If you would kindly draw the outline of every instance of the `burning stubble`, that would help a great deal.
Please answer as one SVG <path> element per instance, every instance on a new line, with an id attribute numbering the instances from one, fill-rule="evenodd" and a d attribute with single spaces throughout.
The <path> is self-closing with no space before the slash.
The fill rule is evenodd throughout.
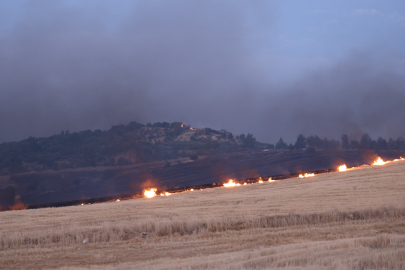
<path id="1" fill-rule="evenodd" d="M 223 269 L 233 263 L 234 268 L 254 268 L 293 265 L 306 269 L 323 268 L 327 265 L 341 264 L 352 270 L 360 265 L 373 265 L 382 268 L 388 265 L 393 269 L 400 269 L 403 264 L 403 220 L 405 213 L 402 201 L 404 162 L 400 159 L 379 166 L 365 166 L 355 170 L 317 175 L 304 181 L 294 178 L 269 184 L 257 184 L 182 193 L 177 196 L 161 197 L 83 206 L 2 212 L 0 222 L 0 264 L 11 269 L 18 264 L 30 269 L 52 267 L 109 269 L 116 267 L 140 268 L 145 269 L 157 266 L 170 269 L 186 268 L 191 265 L 196 269 L 216 268 Z"/>

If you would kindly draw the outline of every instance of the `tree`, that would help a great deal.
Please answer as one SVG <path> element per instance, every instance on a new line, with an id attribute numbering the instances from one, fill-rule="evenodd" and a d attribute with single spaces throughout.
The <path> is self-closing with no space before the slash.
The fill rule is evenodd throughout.
<path id="1" fill-rule="evenodd" d="M 349 149 L 349 139 L 347 135 L 345 134 L 341 136 L 342 148 L 345 149 Z"/>
<path id="2" fill-rule="evenodd" d="M 295 144 L 295 148 L 299 150 L 305 148 L 306 148 L 306 141 L 305 137 L 301 134 L 299 136 L 298 134 L 297 140 Z"/>
<path id="3" fill-rule="evenodd" d="M 307 146 L 311 146 L 320 149 L 325 148 L 324 146 L 324 142 L 321 138 L 316 135 L 314 136 L 312 135 L 306 138 L 306 140 Z"/>
<path id="4" fill-rule="evenodd" d="M 254 148 L 256 140 L 253 136 L 253 134 L 248 133 L 246 137 L 243 134 L 241 136 L 241 140 L 243 141 L 243 146 L 251 148 Z M 242 136 L 243 135 L 243 138 Z"/>
<path id="5" fill-rule="evenodd" d="M 369 134 L 365 133 L 362 137 L 360 143 L 360 148 L 363 149 L 371 149 L 372 144 L 372 140 Z"/>
<path id="6" fill-rule="evenodd" d="M 403 151 L 405 151 L 405 141 L 403 137 L 399 137 L 401 138 L 398 138 L 396 142 L 398 149 L 398 150 Z"/>
<path id="7" fill-rule="evenodd" d="M 81 144 L 82 141 L 80 135 L 76 132 L 75 132 L 71 135 L 70 136 L 70 142 L 71 142 L 75 144 Z"/>
<path id="8" fill-rule="evenodd" d="M 387 141 L 384 139 L 380 137 L 377 139 L 376 146 L 376 150 L 387 150 L 388 146 L 387 148 Z"/>
<path id="9" fill-rule="evenodd" d="M 351 140 L 350 143 L 350 148 L 353 149 L 359 149 L 360 147 L 360 145 L 358 141 L 356 140 Z"/>
<path id="10" fill-rule="evenodd" d="M 283 149 L 287 149 L 288 145 L 284 142 L 282 138 L 280 138 L 278 142 L 276 144 L 276 149 L 278 150 Z"/>

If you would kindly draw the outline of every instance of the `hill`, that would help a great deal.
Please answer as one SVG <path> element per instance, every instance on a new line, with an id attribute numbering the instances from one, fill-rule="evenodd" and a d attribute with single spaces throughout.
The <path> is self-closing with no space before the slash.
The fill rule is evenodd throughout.
<path id="1" fill-rule="evenodd" d="M 165 122 L 145 125 L 135 122 L 125 125 L 113 126 L 109 131 L 91 130 L 71 133 L 67 132 L 45 138 L 31 138 L 18 142 L 0 144 L 0 209 L 20 208 L 29 205 L 37 205 L 109 196 L 116 196 L 141 193 L 144 188 L 156 187 L 165 189 L 225 182 L 230 178 L 243 179 L 336 168 L 342 162 L 350 166 L 355 166 L 372 163 L 377 154 L 386 159 L 398 158 L 402 154 L 396 151 L 357 149 L 345 150 L 325 139 L 323 145 L 335 145 L 333 149 L 325 149 L 312 147 L 292 150 L 277 149 L 273 145 L 257 142 L 252 134 L 235 136 L 231 133 L 223 130 L 219 131 L 209 128 L 197 129 L 179 122 L 169 123 Z M 315 137 L 310 137 L 306 140 L 311 144 Z"/>
<path id="2" fill-rule="evenodd" d="M 234 137 L 232 133 L 223 130 L 219 131 L 210 128 L 196 129 L 178 122 L 171 123 L 167 122 L 143 125 L 134 121 L 126 125 L 117 125 L 106 131 L 97 130 L 93 131 L 89 130 L 71 133 L 62 131 L 61 134 L 42 138 L 31 137 L 19 142 L 4 143 L 0 145 L 0 174 L 4 175 L 15 173 L 34 171 L 42 171 L 48 169 L 55 170 L 77 168 L 138 164 L 164 160 L 175 159 L 180 162 L 187 158 L 198 159 L 197 155 L 202 155 L 213 152 L 236 151 L 242 148 L 263 149 L 271 145 L 260 143 L 255 140 L 251 134 Z"/>
<path id="3" fill-rule="evenodd" d="M 405 233 L 403 222 L 405 215 L 403 196 L 405 189 L 405 161 L 399 161 L 380 166 L 370 166 L 344 172 L 327 173 L 304 179 L 296 178 L 286 180 L 228 188 L 224 187 L 183 193 L 170 196 L 70 207 L 0 212 L 0 263 L 4 269 L 203 269 L 402 269 L 405 264 Z"/>

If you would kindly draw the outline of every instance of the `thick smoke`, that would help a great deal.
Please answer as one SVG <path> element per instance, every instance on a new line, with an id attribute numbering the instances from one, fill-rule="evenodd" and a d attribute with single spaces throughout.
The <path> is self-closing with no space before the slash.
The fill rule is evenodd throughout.
<path id="1" fill-rule="evenodd" d="M 387 57 L 371 57 L 373 50 L 364 57 L 355 52 L 333 67 L 309 74 L 303 79 L 294 82 L 295 75 L 291 74 L 292 82 L 274 85 L 271 70 L 276 70 L 277 66 L 258 64 L 263 51 L 272 44 L 269 33 L 276 31 L 274 22 L 277 18 L 277 8 L 266 1 L 157 1 L 119 2 L 124 9 L 111 9 L 107 2 L 95 1 L 77 6 L 55 1 L 22 1 L 24 9 L 18 20 L 8 24 L 0 22 L 0 124 L 1 128 L 0 141 L 20 140 L 29 136 L 48 136 L 64 130 L 107 129 L 112 125 L 131 122 L 181 121 L 195 126 L 221 128 L 237 133 L 253 133 L 259 141 L 274 142 L 281 136 L 293 141 L 299 133 L 314 134 L 336 138 L 345 133 L 355 137 L 366 131 L 373 136 L 405 136 L 405 115 L 400 112 L 405 101 L 404 90 L 404 77 Z"/>
<path id="2" fill-rule="evenodd" d="M 359 139 L 363 133 L 369 133 L 374 137 L 381 136 L 386 138 L 393 137 L 405 137 L 405 116 L 403 106 L 405 99 L 405 74 L 401 73 L 399 68 L 395 67 L 392 60 L 373 57 L 371 52 L 366 54 L 358 52 L 352 52 L 348 58 L 328 69 L 310 73 L 306 77 L 285 88 L 283 93 L 274 94 L 268 98 L 268 108 L 262 112 L 260 119 L 265 123 L 272 123 L 263 127 L 258 133 L 266 133 L 276 132 L 281 135 L 302 133 L 306 135 L 317 135 L 332 138 L 339 138 L 343 133 L 354 139 Z"/>

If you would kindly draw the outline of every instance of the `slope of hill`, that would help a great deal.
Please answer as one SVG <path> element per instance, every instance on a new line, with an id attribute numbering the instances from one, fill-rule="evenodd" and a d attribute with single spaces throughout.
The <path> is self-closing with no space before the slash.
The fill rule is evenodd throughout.
<path id="1" fill-rule="evenodd" d="M 187 192 L 166 197 L 159 197 L 72 207 L 0 212 L 0 265 L 5 269 L 106 269 L 265 269 L 273 268 L 294 269 L 402 269 L 405 264 L 405 229 L 403 221 L 405 217 L 405 204 L 403 197 L 405 190 L 405 161 L 399 161 L 380 166 L 362 167 L 351 171 L 324 174 L 304 179 L 296 178 L 287 180 L 229 188 L 224 187 L 199 191 Z"/>
<path id="2" fill-rule="evenodd" d="M 355 166 L 372 162 L 376 156 L 375 152 L 364 150 L 345 150 L 339 149 L 329 150 L 310 148 L 306 150 L 274 150 L 273 145 L 257 142 L 252 134 L 235 136 L 231 133 L 223 130 L 219 131 L 208 128 L 196 129 L 178 122 L 170 123 L 141 124 L 133 121 L 127 125 L 113 126 L 109 131 L 89 130 L 76 133 L 65 132 L 46 138 L 31 138 L 18 142 L 0 144 L 0 209 L 20 208 L 24 205 L 36 205 L 109 196 L 140 193 L 146 187 L 170 188 L 191 186 L 223 182 L 230 178 L 243 179 L 261 176 L 267 176 L 335 168 L 342 162 Z M 386 159 L 397 158 L 402 154 L 396 151 L 379 151 L 378 154 Z"/>
<path id="3" fill-rule="evenodd" d="M 187 158 L 193 155 L 202 155 L 206 153 L 237 150 L 243 147 L 265 149 L 269 144 L 258 143 L 252 136 L 243 136 L 236 138 L 230 132 L 213 130 L 209 128 L 195 129 L 179 122 L 169 123 L 165 122 L 145 125 L 136 122 L 132 122 L 127 125 L 117 125 L 106 131 L 97 130 L 93 131 L 89 130 L 71 133 L 62 131 L 59 135 L 43 138 L 37 138 L 31 137 L 23 141 L 0 144 L 0 175 L 6 175 L 12 173 L 34 171 L 42 171 L 48 169 L 57 170 L 62 169 L 137 164 L 163 160 Z"/>
<path id="4" fill-rule="evenodd" d="M 229 178 L 240 179 L 256 178 L 260 176 L 270 176 L 335 168 L 342 163 L 352 166 L 372 163 L 376 156 L 375 154 L 361 151 L 318 151 L 314 153 L 308 153 L 304 151 L 264 151 L 250 150 L 246 151 L 224 153 L 220 153 L 204 156 L 200 156 L 198 160 L 184 160 L 181 164 L 174 160 L 111 167 L 81 168 L 19 173 L 0 177 L 9 185 L 3 189 L 5 194 L 0 203 L 5 208 L 10 207 L 20 201 L 26 205 L 33 205 L 85 199 L 107 196 L 115 196 L 140 193 L 144 189 L 153 187 L 163 189 L 192 186 L 223 182 L 227 182 Z M 386 159 L 391 159 L 399 157 L 398 152 L 379 152 Z M 18 200 L 13 200 L 17 196 Z"/>

